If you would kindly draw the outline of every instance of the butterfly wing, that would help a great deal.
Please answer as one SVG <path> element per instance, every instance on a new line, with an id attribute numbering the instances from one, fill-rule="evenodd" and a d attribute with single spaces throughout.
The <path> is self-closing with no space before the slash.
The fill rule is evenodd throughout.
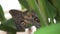
<path id="1" fill-rule="evenodd" d="M 24 31 L 25 30 L 24 23 L 22 26 L 23 21 L 22 12 L 18 10 L 10 10 L 9 12 L 12 16 L 12 17 L 15 21 L 16 27 L 18 31 Z"/>
<path id="2" fill-rule="evenodd" d="M 31 13 L 24 12 L 24 14 L 22 11 L 16 10 L 11 10 L 9 11 L 15 21 L 15 23 L 18 31 L 19 30 L 20 31 L 25 30 L 26 27 L 28 27 L 28 28 L 32 25 L 36 26 L 38 29 L 41 25 L 40 24 L 40 19 L 39 21 L 38 17 L 35 12 L 32 11 Z M 29 21 L 29 22 L 28 23 L 28 21 Z M 30 24 L 30 25 L 29 26 L 29 24 Z"/>

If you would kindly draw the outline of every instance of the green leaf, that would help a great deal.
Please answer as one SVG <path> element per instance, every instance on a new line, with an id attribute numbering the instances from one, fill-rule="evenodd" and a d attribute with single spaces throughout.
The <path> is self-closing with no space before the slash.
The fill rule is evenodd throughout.
<path id="1" fill-rule="evenodd" d="M 27 8 L 25 9 L 29 9 L 29 8 L 28 4 L 26 0 L 19 0 L 20 3 L 22 7 L 22 9 Z"/>
<path id="2" fill-rule="evenodd" d="M 56 16 L 57 15 L 56 11 L 57 13 L 57 9 L 54 7 L 56 6 L 54 6 L 49 2 L 47 0 L 46 5 L 46 11 L 48 16 L 51 20 L 51 24 L 54 23 L 53 20 Z"/>
<path id="3" fill-rule="evenodd" d="M 4 16 L 4 13 L 2 8 L 0 4 L 0 21 L 2 22 L 6 20 Z"/>
<path id="4" fill-rule="evenodd" d="M 15 24 L 13 19 L 8 19 L 10 20 L 7 20 L 1 24 L 0 29 L 0 30 L 3 29 L 1 30 L 12 31 L 16 31 L 16 29 Z"/>
<path id="5" fill-rule="evenodd" d="M 49 25 L 48 27 L 43 27 L 39 29 L 34 33 L 37 34 L 60 34 L 60 23 L 56 24 Z"/>
<path id="6" fill-rule="evenodd" d="M 11 18 L 11 19 L 4 21 L 2 24 L 13 28 L 16 29 L 14 20 Z"/>
<path id="7" fill-rule="evenodd" d="M 47 1 L 46 4 L 47 2 L 47 6 L 48 12 L 47 12 L 49 17 L 55 17 L 56 15 L 57 10 L 52 4 Z M 49 16 L 49 14 L 50 14 L 50 15 Z"/>
<path id="8" fill-rule="evenodd" d="M 2 24 L 0 26 L 0 30 L 11 32 L 16 32 L 16 29 L 13 28 Z"/>
<path id="9" fill-rule="evenodd" d="M 49 19 L 50 17 L 51 19 L 51 23 L 53 23 L 53 20 L 56 15 L 56 10 L 57 12 L 56 8 L 49 3 L 48 0 L 38 0 L 39 8 L 40 6 L 41 11 L 45 12 L 45 13 Z"/>
<path id="10" fill-rule="evenodd" d="M 55 6 L 57 9 L 57 13 L 56 17 L 57 21 L 60 21 L 60 0 L 51 0 L 51 1 L 54 7 Z"/>

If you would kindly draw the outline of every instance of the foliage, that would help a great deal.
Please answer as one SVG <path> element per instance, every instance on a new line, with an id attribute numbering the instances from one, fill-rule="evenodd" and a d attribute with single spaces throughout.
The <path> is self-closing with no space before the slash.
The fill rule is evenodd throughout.
<path id="1" fill-rule="evenodd" d="M 37 15 L 39 18 L 41 24 L 41 28 L 40 28 L 34 33 L 36 34 L 60 34 L 60 26 L 59 28 L 60 24 L 60 0 L 19 0 L 20 3 L 22 7 L 22 9 L 26 9 L 25 8 L 29 11 L 34 10 Z M 2 23 L 0 26 L 0 30 L 4 30 L 10 32 L 16 33 L 15 32 L 17 31 L 15 26 L 14 21 L 12 18 L 8 20 L 5 19 L 4 13 L 2 7 L 0 5 L 0 20 Z M 56 18 L 57 22 L 57 24 L 54 24 L 53 19 Z M 51 22 L 49 26 L 48 18 L 52 19 L 49 21 Z M 58 24 L 58 22 L 59 22 L 59 23 Z M 44 32 L 45 33 L 43 33 L 43 32 Z M 11 34 L 12 34 L 13 33 L 11 33 Z"/>
<path id="2" fill-rule="evenodd" d="M 60 23 L 56 23 L 58 24 L 52 24 L 47 27 L 43 27 L 38 29 L 35 33 L 36 34 L 60 34 Z"/>
<path id="3" fill-rule="evenodd" d="M 2 8 L 0 4 L 0 20 L 2 23 L 5 19 L 6 20 L 4 16 L 4 13 Z"/>

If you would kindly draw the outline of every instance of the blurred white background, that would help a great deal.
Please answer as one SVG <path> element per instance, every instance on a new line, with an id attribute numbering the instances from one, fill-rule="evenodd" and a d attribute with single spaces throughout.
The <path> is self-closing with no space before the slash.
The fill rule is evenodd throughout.
<path id="1" fill-rule="evenodd" d="M 0 5 L 2 6 L 6 19 L 10 19 L 11 17 L 10 13 L 9 15 L 9 10 L 14 9 L 21 10 L 21 6 L 18 0 L 0 0 Z"/>
<path id="2" fill-rule="evenodd" d="M 11 18 L 12 18 L 12 17 L 9 12 L 9 10 L 14 9 L 21 10 L 21 6 L 18 1 L 19 0 L 0 0 L 0 5 L 2 6 L 4 13 L 4 15 L 7 20 Z M 6 34 L 7 32 L 0 30 L 0 34 Z M 1 25 L 1 21 L 0 23 Z"/>

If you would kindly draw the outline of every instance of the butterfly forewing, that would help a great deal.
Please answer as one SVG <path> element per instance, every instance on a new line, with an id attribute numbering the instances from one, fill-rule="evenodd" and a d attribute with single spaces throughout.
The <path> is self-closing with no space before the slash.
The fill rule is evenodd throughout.
<path id="1" fill-rule="evenodd" d="M 15 10 L 10 10 L 9 12 L 12 16 L 12 17 L 15 21 L 16 26 L 17 30 L 22 31 L 23 30 L 24 32 L 25 28 L 24 25 L 21 24 L 23 20 L 24 23 L 23 19 L 22 15 L 23 15 L 21 11 Z"/>

